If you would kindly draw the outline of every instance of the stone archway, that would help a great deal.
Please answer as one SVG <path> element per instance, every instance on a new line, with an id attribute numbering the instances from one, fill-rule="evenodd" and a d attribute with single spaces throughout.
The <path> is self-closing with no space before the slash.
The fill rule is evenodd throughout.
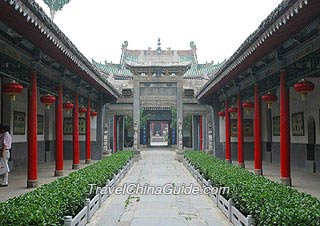
<path id="1" fill-rule="evenodd" d="M 307 127 L 308 125 L 307 132 L 308 137 L 307 152 L 307 162 L 306 164 L 308 169 L 314 172 L 316 171 L 315 166 L 315 153 L 316 135 L 315 120 L 313 116 L 311 116 L 308 118 L 308 122 Z"/>

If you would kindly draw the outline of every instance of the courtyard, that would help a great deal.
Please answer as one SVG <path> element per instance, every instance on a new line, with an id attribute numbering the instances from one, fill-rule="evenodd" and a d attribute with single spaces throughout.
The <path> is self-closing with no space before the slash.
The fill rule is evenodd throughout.
<path id="1" fill-rule="evenodd" d="M 222 3 L 185 4 L 184 9 L 173 2 L 167 2 L 174 10 L 171 16 L 184 23 L 179 24 L 180 32 L 168 30 L 174 23 L 163 13 L 169 9 L 163 4 L 157 4 L 157 11 L 146 10 L 137 3 L 127 2 L 125 7 L 117 2 L 109 5 L 102 1 L 100 6 L 65 0 L 52 1 L 46 0 L 0 0 L 0 156 L 1 160 L 0 197 L 0 225 L 63 225 L 67 226 L 100 225 L 281 225 L 320 225 L 320 81 L 320 0 L 269 0 L 264 7 L 254 1 L 233 2 L 231 7 Z M 128 190 L 120 195 L 108 190 L 129 185 L 145 185 L 152 188 L 170 186 L 177 189 L 189 185 L 199 188 L 202 194 L 130 194 Z M 203 194 L 206 189 L 226 187 L 231 191 L 227 194 Z M 93 185 L 108 191 L 92 193 L 89 187 Z M 200 39 L 186 41 L 185 37 L 193 38 L 191 26 Z M 128 19 L 142 24 L 146 26 L 128 25 Z M 155 30 L 163 31 L 164 38 L 155 35 Z M 149 41 L 141 43 L 141 36 Z M 246 17 L 251 18 L 239 25 Z M 70 17 L 76 19 L 70 24 Z M 115 51 L 115 37 L 118 45 Z M 150 47 L 149 36 L 153 39 Z M 217 10 L 213 14 L 209 9 Z M 134 187 L 130 191 L 140 190 Z"/>

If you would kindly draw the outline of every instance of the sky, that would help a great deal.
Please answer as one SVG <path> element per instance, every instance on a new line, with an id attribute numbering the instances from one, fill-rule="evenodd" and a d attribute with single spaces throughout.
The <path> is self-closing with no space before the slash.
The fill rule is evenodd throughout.
<path id="1" fill-rule="evenodd" d="M 213 61 L 217 63 L 229 58 L 245 40 L 261 23 L 282 0 L 183 0 L 90 0 L 72 0 L 61 10 L 56 13 L 54 21 L 58 26 L 76 46 L 89 60 L 93 59 L 99 62 L 108 62 L 119 63 L 121 54 L 121 46 L 124 41 L 129 41 L 128 49 L 146 49 L 150 47 L 156 50 L 158 37 L 161 38 L 162 49 L 169 47 L 173 49 L 186 50 L 190 49 L 190 41 L 194 41 L 197 47 L 198 62 L 203 63 Z M 45 11 L 49 16 L 49 8 L 40 0 L 36 0 Z"/>

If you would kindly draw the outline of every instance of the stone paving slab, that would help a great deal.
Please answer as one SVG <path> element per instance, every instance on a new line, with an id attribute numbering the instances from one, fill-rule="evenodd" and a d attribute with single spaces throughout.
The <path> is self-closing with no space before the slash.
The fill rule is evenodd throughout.
<path id="1" fill-rule="evenodd" d="M 210 199 L 207 195 L 192 195 L 176 194 L 164 195 L 147 194 L 117 195 L 114 194 L 105 201 L 93 217 L 88 225 L 129 226 L 193 226 L 224 225 L 222 226 L 232 225 L 228 220 Z M 194 184 L 192 185 L 201 187 L 182 164 L 176 161 L 174 151 L 162 150 L 142 151 L 142 159 L 134 165 L 119 185 L 120 186 L 126 183 L 139 183 L 142 187 L 146 183 L 153 186 L 162 186 L 168 183 L 175 186 Z"/>

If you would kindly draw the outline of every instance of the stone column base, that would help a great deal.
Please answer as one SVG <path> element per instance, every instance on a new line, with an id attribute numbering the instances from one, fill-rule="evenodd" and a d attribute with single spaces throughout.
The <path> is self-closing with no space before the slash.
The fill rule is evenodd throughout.
<path id="1" fill-rule="evenodd" d="M 254 174 L 257 175 L 263 175 L 263 173 L 262 169 L 254 169 Z"/>
<path id="2" fill-rule="evenodd" d="M 86 159 L 85 162 L 85 164 L 90 164 L 91 163 L 91 159 Z"/>
<path id="3" fill-rule="evenodd" d="M 141 159 L 142 159 L 141 156 L 141 151 L 139 150 L 133 150 L 134 157 L 134 161 L 137 162 Z"/>
<path id="4" fill-rule="evenodd" d="M 183 150 L 179 150 L 177 149 L 176 151 L 175 160 L 179 161 L 177 162 L 182 162 L 183 160 L 183 152 L 184 154 Z"/>
<path id="5" fill-rule="evenodd" d="M 292 186 L 292 182 L 291 178 L 285 178 L 281 177 L 280 179 L 282 184 L 286 185 L 287 186 Z"/>
<path id="6" fill-rule="evenodd" d="M 231 164 L 232 164 L 232 163 L 231 159 L 225 159 L 225 162 Z"/>
<path id="7" fill-rule="evenodd" d="M 72 169 L 77 170 L 80 168 L 80 164 L 73 164 L 72 167 Z"/>
<path id="8" fill-rule="evenodd" d="M 37 188 L 38 186 L 38 180 L 28 180 L 27 183 L 27 188 Z"/>
<path id="9" fill-rule="evenodd" d="M 241 168 L 245 168 L 245 163 L 238 163 L 238 166 Z"/>
<path id="10" fill-rule="evenodd" d="M 57 177 L 63 176 L 63 170 L 55 170 L 54 176 Z"/>

